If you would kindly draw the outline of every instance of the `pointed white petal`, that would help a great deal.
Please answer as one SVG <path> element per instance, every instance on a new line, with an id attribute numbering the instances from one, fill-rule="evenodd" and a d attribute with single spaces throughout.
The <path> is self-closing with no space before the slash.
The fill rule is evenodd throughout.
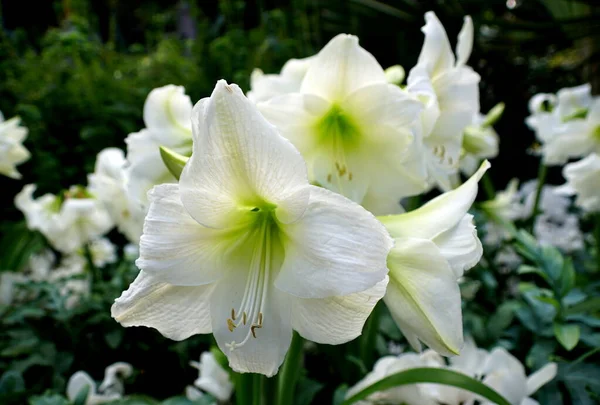
<path id="1" fill-rule="evenodd" d="M 460 292 L 456 278 L 449 265 L 433 242 L 420 239 L 401 238 L 395 240 L 395 246 L 390 253 L 388 260 L 390 282 L 384 299 L 394 319 L 399 320 L 404 329 L 408 329 L 427 345 L 441 354 L 446 355 L 458 354 L 463 342 L 461 303 Z"/>
<path id="2" fill-rule="evenodd" d="M 543 367 L 532 374 L 527 378 L 527 395 L 532 395 L 540 388 L 547 383 L 554 379 L 557 373 L 557 364 L 552 362 L 547 364 Z"/>
<path id="3" fill-rule="evenodd" d="M 477 264 L 481 258 L 483 251 L 482 245 L 477 235 L 477 231 L 473 222 L 473 216 L 466 213 L 456 226 L 451 228 L 436 236 L 433 241 L 439 248 L 443 256 L 449 263 L 457 278 L 461 277 L 465 271 L 471 268 Z"/>
<path id="4" fill-rule="evenodd" d="M 140 241 L 140 256 L 136 263 L 139 268 L 159 279 L 174 285 L 196 285 L 207 284 L 219 279 L 227 268 L 228 253 L 226 241 L 229 235 L 224 231 L 206 228 L 196 222 L 187 212 L 181 202 L 178 184 L 164 184 L 155 187 L 149 192 L 150 207 L 144 223 L 144 232 Z"/>
<path id="5" fill-rule="evenodd" d="M 387 272 L 385 260 L 393 242 L 381 224 L 368 211 L 342 196 L 322 188 L 311 186 L 311 192 L 309 206 L 300 220 L 283 228 L 285 252 L 285 260 L 275 283 L 278 288 L 295 296 L 305 298 L 324 298 L 333 296 L 344 295 L 366 290 L 382 280 Z"/>
<path id="6" fill-rule="evenodd" d="M 429 11 L 425 15 L 426 24 L 421 29 L 425 36 L 424 43 L 418 61 L 417 66 L 424 66 L 431 77 L 451 68 L 455 65 L 455 60 L 447 35 L 443 26 L 433 11 Z"/>
<path id="7" fill-rule="evenodd" d="M 460 32 L 458 36 L 458 41 L 456 50 L 457 60 L 457 65 L 460 66 L 466 64 L 471 54 L 473 46 L 474 29 L 472 20 L 470 16 L 465 16 L 463 25 Z"/>
<path id="8" fill-rule="evenodd" d="M 443 232 L 457 225 L 468 211 L 476 197 L 478 188 L 477 183 L 490 166 L 489 162 L 485 161 L 474 175 L 463 184 L 454 190 L 445 193 L 433 199 L 418 209 L 404 214 L 378 217 L 393 237 L 414 237 L 431 239 Z"/>
<path id="9" fill-rule="evenodd" d="M 264 119 L 252 102 L 247 99 L 237 85 L 229 85 L 221 79 L 217 84 L 210 98 L 201 100 L 193 109 L 194 152 L 186 165 L 180 179 L 180 189 L 184 206 L 197 221 L 208 227 L 221 228 L 235 225 L 255 207 L 266 204 L 276 205 L 276 217 L 284 223 L 296 221 L 303 213 L 308 201 L 306 165 L 300 154 L 291 143 L 279 135 L 275 128 Z"/>
<path id="10" fill-rule="evenodd" d="M 388 277 L 384 279 L 373 287 L 361 292 L 355 293 L 345 296 L 340 296 L 318 299 L 292 298 L 291 304 L 292 310 L 292 326 L 302 337 L 317 343 L 335 345 L 345 343 L 359 336 L 366 320 L 379 300 L 384 296 L 388 282 Z"/>
<path id="11" fill-rule="evenodd" d="M 344 34 L 340 34 L 331 40 L 319 53 L 311 63 L 301 85 L 301 92 L 320 96 L 330 101 L 341 101 L 347 95 L 360 88 L 370 84 L 386 82 L 384 70 L 370 53 L 360 47 L 356 36 Z"/>
<path id="12" fill-rule="evenodd" d="M 74 401 L 82 390 L 87 387 L 88 388 L 88 392 L 87 399 L 95 395 L 96 389 L 96 383 L 92 379 L 86 372 L 82 371 L 78 371 L 70 377 L 68 382 L 66 391 L 67 397 L 70 401 Z"/>
<path id="13" fill-rule="evenodd" d="M 146 126 L 154 135 L 161 145 L 166 146 L 176 145 L 182 142 L 189 141 L 191 136 L 191 119 L 192 103 L 189 96 L 185 95 L 185 90 L 182 86 L 169 85 L 153 89 L 149 94 L 144 105 L 144 110 L 143 115 Z"/>
<path id="14" fill-rule="evenodd" d="M 556 96 L 558 101 L 557 106 L 559 117 L 566 118 L 578 113 L 589 108 L 593 100 L 591 92 L 591 85 L 587 83 L 582 85 L 574 87 L 560 89 Z"/>
<path id="15" fill-rule="evenodd" d="M 142 270 L 129 288 L 116 300 L 111 309 L 111 316 L 124 326 L 144 326 L 156 329 L 164 336 L 177 341 L 183 340 L 195 334 L 211 333 L 210 305 L 209 300 L 214 289 L 214 285 L 197 286 L 191 287 L 174 286 L 158 280 Z"/>

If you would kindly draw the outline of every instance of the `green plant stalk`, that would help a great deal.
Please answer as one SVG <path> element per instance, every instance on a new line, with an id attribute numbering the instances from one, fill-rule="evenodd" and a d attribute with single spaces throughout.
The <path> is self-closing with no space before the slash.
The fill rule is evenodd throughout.
<path id="1" fill-rule="evenodd" d="M 488 173 L 487 172 L 483 175 L 482 180 L 482 185 L 485 192 L 488 200 L 492 200 L 496 197 L 496 192 L 492 181 Z"/>
<path id="2" fill-rule="evenodd" d="M 530 219 L 531 223 L 531 230 L 533 230 L 535 219 L 539 212 L 539 206 L 541 198 L 543 188 L 547 174 L 547 166 L 542 162 L 540 162 L 538 173 L 538 183 L 533 207 Z"/>
<path id="3" fill-rule="evenodd" d="M 254 375 L 250 373 L 234 373 L 232 374 L 235 386 L 235 391 L 236 405 L 252 405 L 253 401 L 253 391 Z"/>
<path id="4" fill-rule="evenodd" d="M 596 271 L 600 271 L 600 213 L 596 214 L 595 221 L 595 227 L 594 231 L 596 246 L 596 259 L 597 267 Z"/>
<path id="5" fill-rule="evenodd" d="M 302 368 L 303 354 L 303 347 L 304 339 L 296 332 L 294 331 L 292 341 L 281 370 L 278 376 L 277 387 L 277 404 L 291 404 L 294 398 L 295 388 L 299 378 L 300 372 Z"/>
<path id="6" fill-rule="evenodd" d="M 366 367 L 369 369 L 373 362 L 372 358 L 374 350 L 379 324 L 381 313 L 381 303 L 378 303 L 367 320 L 364 327 L 360 342 L 360 358 Z"/>

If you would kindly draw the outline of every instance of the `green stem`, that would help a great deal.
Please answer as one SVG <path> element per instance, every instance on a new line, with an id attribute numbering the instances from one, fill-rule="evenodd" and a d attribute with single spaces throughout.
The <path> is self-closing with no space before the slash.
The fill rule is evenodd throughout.
<path id="1" fill-rule="evenodd" d="M 492 181 L 488 173 L 487 172 L 483 175 L 482 180 L 482 185 L 485 192 L 488 200 L 492 200 L 496 197 L 496 192 Z"/>
<path id="2" fill-rule="evenodd" d="M 543 188 L 547 174 L 547 166 L 541 161 L 538 172 L 538 183 L 533 207 L 530 220 L 531 222 L 531 228 L 532 230 L 535 222 L 535 219 L 539 212 L 539 206 L 541 198 Z"/>
<path id="3" fill-rule="evenodd" d="M 360 347 L 360 358 L 363 362 L 365 366 L 369 369 L 373 362 L 373 355 L 379 324 L 381 313 L 381 303 L 378 303 L 373 310 L 366 323 L 365 324 L 361 338 Z"/>
<path id="4" fill-rule="evenodd" d="M 236 405 L 253 405 L 253 391 L 254 375 L 249 373 L 233 373 L 235 383 Z"/>
<path id="5" fill-rule="evenodd" d="M 263 403 L 263 397 L 262 393 L 263 389 L 263 381 L 265 377 L 259 374 L 253 374 L 253 382 L 252 387 L 253 385 L 252 399 L 253 397 L 252 404 L 255 405 L 262 405 Z"/>
<path id="6" fill-rule="evenodd" d="M 596 255 L 597 271 L 600 271 L 600 214 L 596 214 L 595 223 L 595 229 L 594 229 L 596 244 Z"/>
<path id="7" fill-rule="evenodd" d="M 277 395 L 278 399 L 277 404 L 291 404 L 293 401 L 296 385 L 302 368 L 303 354 L 303 338 L 295 331 L 284 363 L 278 377 Z"/>

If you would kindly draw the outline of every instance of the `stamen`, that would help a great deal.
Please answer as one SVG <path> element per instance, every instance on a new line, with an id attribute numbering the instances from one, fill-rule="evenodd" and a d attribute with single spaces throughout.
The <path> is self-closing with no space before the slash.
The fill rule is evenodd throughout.
<path id="1" fill-rule="evenodd" d="M 247 315 L 245 311 L 243 313 L 243 325 L 246 325 L 247 319 Z"/>
<path id="2" fill-rule="evenodd" d="M 234 330 L 237 326 L 232 320 L 228 318 L 227 321 L 228 328 L 230 332 L 233 332 Z"/>
<path id="3" fill-rule="evenodd" d="M 234 322 L 236 319 L 235 314 L 235 310 L 233 307 L 231 310 L 231 318 Z"/>

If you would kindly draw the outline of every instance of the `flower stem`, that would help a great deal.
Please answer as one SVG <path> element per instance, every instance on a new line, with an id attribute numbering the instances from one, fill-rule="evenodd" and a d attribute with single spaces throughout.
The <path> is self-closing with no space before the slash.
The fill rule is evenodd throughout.
<path id="1" fill-rule="evenodd" d="M 379 302 L 373 310 L 366 322 L 363 331 L 360 344 L 360 358 L 363 362 L 365 366 L 368 370 L 372 364 L 372 359 L 378 330 L 381 311 L 381 305 Z"/>
<path id="2" fill-rule="evenodd" d="M 541 198 L 542 192 L 546 177 L 547 173 L 547 166 L 541 161 L 538 172 L 538 181 L 537 188 L 535 196 L 534 204 L 531 215 L 530 219 L 531 223 L 531 229 L 533 229 L 535 223 L 535 219 L 539 212 L 539 206 Z"/>
<path id="3" fill-rule="evenodd" d="M 487 172 L 483 175 L 482 180 L 482 185 L 485 192 L 488 200 L 492 200 L 495 198 L 496 194 L 494 186 L 492 181 L 488 173 Z"/>
<path id="4" fill-rule="evenodd" d="M 600 213 L 598 213 L 597 215 L 596 213 L 595 224 L 595 229 L 594 229 L 596 245 L 596 255 L 597 271 L 600 270 Z"/>
<path id="5" fill-rule="evenodd" d="M 291 404 L 293 401 L 295 389 L 302 367 L 303 355 L 303 338 L 296 332 L 294 332 L 291 344 L 280 372 L 278 378 L 277 395 L 278 399 L 277 404 Z"/>

